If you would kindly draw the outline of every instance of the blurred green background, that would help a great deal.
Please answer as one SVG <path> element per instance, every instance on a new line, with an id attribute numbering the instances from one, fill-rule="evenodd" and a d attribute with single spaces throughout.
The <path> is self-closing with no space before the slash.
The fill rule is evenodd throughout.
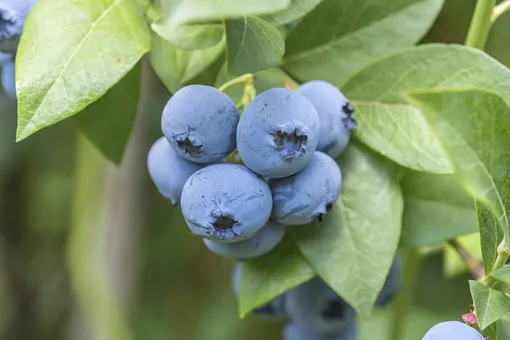
<path id="1" fill-rule="evenodd" d="M 16 122 L 16 104 L 0 92 L 0 339 L 24 340 L 41 339 L 112 339 L 112 335 L 119 339 L 183 340 L 280 339 L 282 324 L 263 321 L 251 316 L 241 321 L 237 316 L 235 298 L 229 286 L 233 263 L 208 252 L 199 238 L 191 236 L 179 212 L 160 196 L 148 177 L 145 162 L 150 145 L 162 134 L 159 127 L 161 111 L 169 95 L 145 63 L 144 68 L 144 89 L 139 107 L 139 115 L 122 165 L 118 169 L 102 159 L 93 147 L 80 136 L 70 120 L 44 130 L 18 144 L 14 143 Z M 442 253 L 434 253 L 414 267 L 420 272 L 416 284 L 409 288 L 413 304 L 406 320 L 393 320 L 394 304 L 376 312 L 372 319 L 361 323 L 361 339 L 390 340 L 389 329 L 395 321 L 403 325 L 402 340 L 420 339 L 431 325 L 446 319 L 457 319 L 469 309 L 470 298 L 466 275 L 447 280 L 442 277 Z M 475 0 L 447 0 L 439 19 L 423 42 L 463 43 Z M 488 44 L 488 53 L 510 66 L 510 44 L 506 44 L 510 30 L 510 14 L 496 23 Z M 118 301 L 126 319 L 120 317 L 112 297 Z"/>

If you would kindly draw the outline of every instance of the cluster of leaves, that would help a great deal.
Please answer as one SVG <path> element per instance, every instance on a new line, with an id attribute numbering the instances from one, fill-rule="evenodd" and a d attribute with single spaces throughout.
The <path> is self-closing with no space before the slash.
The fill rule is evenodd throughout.
<path id="1" fill-rule="evenodd" d="M 343 192 L 332 213 L 322 225 L 293 229 L 275 252 L 244 264 L 240 298 L 240 316 L 318 274 L 365 318 L 369 316 L 399 245 L 405 247 L 434 246 L 454 238 L 479 231 L 486 281 L 469 283 L 480 327 L 495 335 L 495 322 L 510 311 L 510 299 L 492 283 L 510 283 L 510 268 L 501 268 L 501 260 L 510 249 L 510 229 L 507 212 L 510 207 L 510 148 L 510 70 L 482 51 L 458 45 L 435 44 L 414 46 L 429 29 L 443 5 L 443 0 L 257 0 L 161 0 L 159 4 L 143 0 L 62 1 L 40 0 L 27 21 L 17 57 L 18 128 L 17 138 L 21 140 L 41 129 L 71 116 L 79 128 L 111 161 L 120 162 L 135 116 L 140 83 L 140 60 L 146 53 L 153 68 L 171 93 L 190 83 L 219 84 L 237 75 L 255 71 L 257 91 L 283 85 L 289 74 L 297 81 L 324 79 L 336 85 L 352 100 L 359 125 L 353 143 L 338 161 L 344 176 Z M 229 91 L 234 98 L 241 94 Z"/>

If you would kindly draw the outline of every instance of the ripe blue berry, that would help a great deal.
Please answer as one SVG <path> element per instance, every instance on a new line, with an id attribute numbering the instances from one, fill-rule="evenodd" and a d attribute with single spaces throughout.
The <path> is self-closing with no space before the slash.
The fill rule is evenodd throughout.
<path id="1" fill-rule="evenodd" d="M 316 110 L 308 99 L 300 94 L 284 88 L 275 88 L 263 92 L 247 105 L 240 120 L 237 132 L 237 145 L 240 157 L 246 166 L 258 174 L 272 178 L 280 178 L 293 175 L 305 167 L 312 157 L 319 139 L 320 123 Z"/>
<path id="2" fill-rule="evenodd" d="M 233 101 L 225 94 L 213 87 L 200 85 L 189 85 L 176 92 L 171 98 L 164 109 L 162 117 L 162 130 L 169 143 L 180 156 L 197 163 L 211 163 L 221 160 L 232 152 L 236 146 L 236 131 L 239 118 L 239 113 Z"/>
<path id="3" fill-rule="evenodd" d="M 347 98 L 336 87 L 329 83 L 324 81 L 311 81 L 301 85 L 296 91 L 309 99 L 316 109 L 320 119 L 321 126 L 319 143 L 316 150 L 328 153 L 332 158 L 337 158 L 346 148 L 350 139 L 350 131 L 356 127 L 356 121 L 352 118 L 353 110 Z"/>
<path id="4" fill-rule="evenodd" d="M 299 326 L 313 333 L 324 335 L 340 331 L 355 320 L 355 311 L 335 292 L 323 281 L 319 278 L 315 278 L 293 289 L 286 293 L 285 302 L 285 310 L 293 322 Z"/>
<path id="5" fill-rule="evenodd" d="M 446 321 L 438 324 L 432 327 L 425 335 L 422 339 L 423 340 L 484 340 L 484 338 L 478 331 L 471 327 L 463 323 L 456 321 Z"/>
<path id="6" fill-rule="evenodd" d="M 205 166 L 191 162 L 179 156 L 169 144 L 165 137 L 161 137 L 154 143 L 149 152 L 147 163 L 149 173 L 154 183 L 162 195 L 171 201 L 174 205 L 179 204 L 183 187 L 187 179 L 194 173 Z"/>
<path id="7" fill-rule="evenodd" d="M 327 334 L 317 334 L 303 328 L 294 323 L 290 323 L 285 326 L 283 339 L 286 340 L 357 340 L 357 325 L 354 319 L 353 321 L 347 324 L 346 327 L 339 331 Z"/>
<path id="8" fill-rule="evenodd" d="M 25 21 L 36 0 L 4 0 L 0 2 L 0 52 L 15 52 L 19 43 L 19 40 L 22 33 Z"/>
<path id="9" fill-rule="evenodd" d="M 183 189 L 181 199 L 181 208 L 185 219 L 191 231 L 197 235 L 219 242 L 238 242 L 254 236 L 268 221 L 272 206 L 272 197 L 268 184 L 244 166 L 233 164 L 218 164 L 208 166 L 194 173 L 186 182 Z"/>
<path id="10" fill-rule="evenodd" d="M 10 98 L 15 99 L 16 97 L 16 93 L 15 70 L 15 65 L 14 61 L 9 61 L 4 64 L 0 67 L 1 77 L 1 81 L 2 87 L 4 91 Z"/>
<path id="11" fill-rule="evenodd" d="M 393 262 L 383 287 L 377 298 L 376 302 L 376 306 L 383 306 L 390 302 L 394 297 L 397 292 L 402 289 L 401 274 L 401 269 L 400 260 L 398 256 L 396 256 Z"/>
<path id="12" fill-rule="evenodd" d="M 14 54 L 10 53 L 6 53 L 0 52 L 0 66 L 4 65 L 4 64 L 13 60 L 14 60 Z"/>
<path id="13" fill-rule="evenodd" d="M 342 184 L 342 176 L 337 164 L 331 157 L 321 152 L 315 152 L 312 159 L 305 168 L 296 174 L 290 177 L 279 179 L 271 179 L 269 183 L 273 194 L 273 207 L 272 218 L 280 223 L 287 225 L 300 225 L 323 220 L 325 215 L 332 209 L 334 204 L 340 193 Z"/>
<path id="14" fill-rule="evenodd" d="M 283 238 L 285 231 L 285 227 L 278 223 L 270 220 L 262 229 L 262 230 L 252 237 L 243 241 L 232 243 L 219 243 L 215 241 L 204 238 L 204 243 L 210 250 L 218 255 L 238 259 L 252 259 L 263 255 L 271 251 Z"/>

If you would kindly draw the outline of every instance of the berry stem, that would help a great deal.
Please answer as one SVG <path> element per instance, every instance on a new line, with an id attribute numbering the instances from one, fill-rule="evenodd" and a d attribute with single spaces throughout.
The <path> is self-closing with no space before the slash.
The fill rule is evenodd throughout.
<path id="1" fill-rule="evenodd" d="M 494 7 L 492 14 L 491 20 L 493 24 L 501 15 L 510 10 L 510 0 L 506 0 Z"/>
<path id="2" fill-rule="evenodd" d="M 466 40 L 465 45 L 483 50 L 492 24 L 493 9 L 495 8 L 496 0 L 478 0 L 475 9 L 468 33 Z"/>
<path id="3" fill-rule="evenodd" d="M 254 74 L 250 73 L 248 73 L 228 81 L 219 87 L 219 91 L 225 92 L 227 89 L 236 84 L 245 84 L 245 86 L 249 83 L 253 84 L 255 78 Z"/>

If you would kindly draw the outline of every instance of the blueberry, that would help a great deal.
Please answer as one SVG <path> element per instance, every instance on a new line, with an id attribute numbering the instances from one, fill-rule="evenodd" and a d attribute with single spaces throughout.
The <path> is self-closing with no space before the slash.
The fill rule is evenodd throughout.
<path id="1" fill-rule="evenodd" d="M 1 71 L 1 81 L 2 87 L 4 91 L 10 98 L 15 99 L 16 97 L 16 92 L 15 69 L 15 65 L 14 61 L 9 61 L 1 66 L 0 73 Z"/>
<path id="2" fill-rule="evenodd" d="M 303 328 L 311 332 L 322 335 L 332 333 L 339 332 L 355 320 L 355 311 L 335 292 L 320 278 L 315 278 L 293 289 L 286 293 L 285 302 L 285 310 L 293 322 Z"/>
<path id="3" fill-rule="evenodd" d="M 177 154 L 169 144 L 165 137 L 161 137 L 154 143 L 149 152 L 147 161 L 149 173 L 154 183 L 162 195 L 171 201 L 174 205 L 179 204 L 183 187 L 186 181 L 191 175 L 205 166 L 188 161 Z"/>
<path id="4" fill-rule="evenodd" d="M 467 340 L 484 340 L 484 338 L 478 331 L 471 327 L 463 323 L 456 321 L 446 321 L 438 324 L 432 327 L 425 335 L 421 340 L 460 340 L 458 339 Z"/>
<path id="5" fill-rule="evenodd" d="M 162 129 L 171 146 L 177 151 L 180 156 L 197 163 L 211 163 L 221 160 L 232 152 L 236 146 L 236 131 L 239 120 L 239 113 L 233 101 L 225 94 L 213 87 L 200 85 L 189 85 L 176 92 L 171 98 L 164 109 L 162 117 Z"/>
<path id="6" fill-rule="evenodd" d="M 328 154 L 333 158 L 337 158 L 346 148 L 350 139 L 350 131 L 357 126 L 356 121 L 352 118 L 353 110 L 348 100 L 343 93 L 330 83 L 323 81 L 311 81 L 301 85 L 296 91 L 307 97 L 312 103 L 316 109 L 320 119 L 321 128 L 320 133 L 320 137 L 317 148 L 318 151 L 322 151 Z"/>
<path id="7" fill-rule="evenodd" d="M 208 166 L 194 173 L 186 182 L 183 189 L 181 199 L 181 208 L 185 219 L 190 229 L 197 235 L 219 242 L 238 242 L 249 238 L 256 234 L 267 222 L 271 213 L 272 205 L 272 197 L 268 184 L 244 166 L 233 164 L 218 164 Z"/>
<path id="8" fill-rule="evenodd" d="M 285 295 L 280 295 L 266 304 L 259 307 L 254 310 L 253 313 L 258 316 L 268 320 L 280 320 L 285 318 L 286 316 L 284 305 L 285 299 Z M 232 285 L 234 291 L 237 297 L 239 294 L 240 283 L 242 271 L 242 263 L 238 263 L 235 268 L 232 278 Z"/>
<path id="9" fill-rule="evenodd" d="M 209 249 L 218 255 L 238 259 L 249 259 L 258 257 L 271 251 L 283 238 L 285 231 L 285 227 L 277 222 L 270 221 L 262 228 L 262 230 L 252 237 L 243 241 L 234 243 L 221 243 L 204 238 L 204 242 Z"/>
<path id="10" fill-rule="evenodd" d="M 0 66 L 4 65 L 4 64 L 13 60 L 14 60 L 14 54 L 10 53 L 6 53 L 0 52 Z"/>
<path id="11" fill-rule="evenodd" d="M 23 29 L 25 21 L 36 0 L 2 0 L 0 3 L 0 52 L 8 52 L 12 53 L 16 51 Z"/>
<path id="12" fill-rule="evenodd" d="M 290 323 L 285 326 L 283 339 L 286 340 L 357 340 L 357 325 L 354 319 L 353 321 L 347 324 L 346 327 L 339 331 L 323 335 L 314 333 L 307 330 L 301 327 L 294 323 Z"/>
<path id="13" fill-rule="evenodd" d="M 271 179 L 269 182 L 273 195 L 273 211 L 272 215 L 273 219 L 285 225 L 300 225 L 323 220 L 325 215 L 332 209 L 334 204 L 340 193 L 342 184 L 342 176 L 337 164 L 331 157 L 321 152 L 315 152 L 309 164 L 302 170 L 296 174 L 290 177 L 281 179 Z"/>
<path id="14" fill-rule="evenodd" d="M 320 123 L 316 110 L 308 99 L 300 94 L 284 88 L 275 88 L 263 92 L 247 105 L 240 120 L 237 132 L 237 145 L 240 157 L 246 166 L 258 174 L 272 178 L 280 178 L 293 175 L 306 166 L 312 157 L 319 139 Z"/>
<path id="15" fill-rule="evenodd" d="M 390 302 L 394 297 L 396 293 L 402 289 L 401 274 L 401 267 L 400 260 L 397 255 L 394 259 L 391 267 L 382 289 L 377 298 L 376 302 L 376 306 L 383 306 Z"/>

